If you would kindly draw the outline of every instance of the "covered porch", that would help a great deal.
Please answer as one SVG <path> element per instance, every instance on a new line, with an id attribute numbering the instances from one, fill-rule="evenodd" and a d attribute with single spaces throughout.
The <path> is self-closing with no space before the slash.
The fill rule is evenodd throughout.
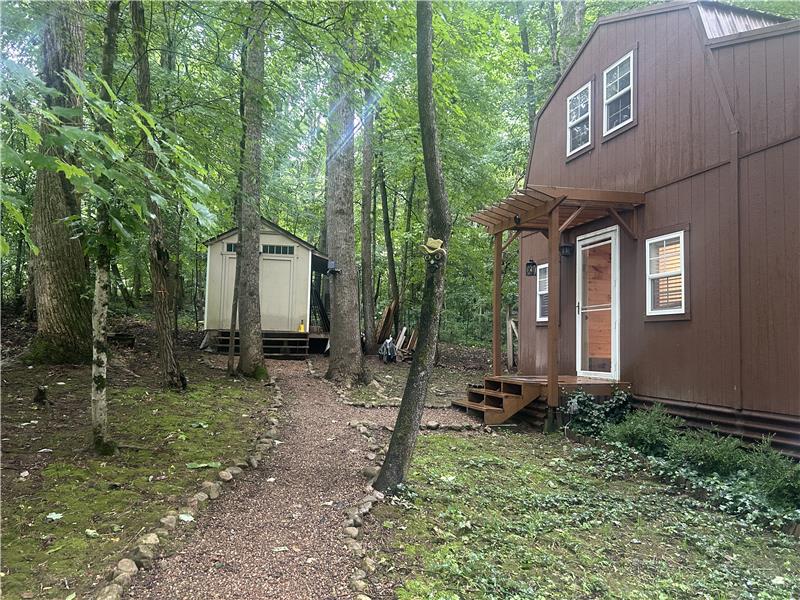
<path id="1" fill-rule="evenodd" d="M 531 408 L 541 413 L 546 431 L 558 427 L 558 408 L 561 394 L 580 387 L 594 395 L 607 395 L 614 384 L 624 383 L 613 370 L 600 377 L 569 373 L 560 366 L 559 341 L 561 334 L 561 236 L 568 230 L 609 217 L 623 234 L 636 239 L 636 229 L 620 216 L 645 203 L 644 193 L 537 185 L 530 185 L 512 193 L 502 201 L 472 215 L 469 219 L 483 226 L 493 238 L 493 306 L 492 373 L 486 376 L 483 388 L 469 388 L 466 401 L 453 403 L 483 413 L 486 422 L 501 423 L 522 410 Z M 547 274 L 548 294 L 546 375 L 529 373 L 502 375 L 501 316 L 502 254 L 521 232 L 540 232 L 547 238 L 548 264 Z"/>

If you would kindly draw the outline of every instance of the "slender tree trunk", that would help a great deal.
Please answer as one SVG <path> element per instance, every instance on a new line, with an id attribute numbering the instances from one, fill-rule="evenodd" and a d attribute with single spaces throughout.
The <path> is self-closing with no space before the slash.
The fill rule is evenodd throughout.
<path id="1" fill-rule="evenodd" d="M 154 318 L 158 342 L 158 355 L 163 383 L 169 388 L 186 389 L 186 379 L 180 369 L 175 352 L 175 340 L 172 327 L 172 298 L 169 281 L 169 253 L 164 242 L 164 233 L 160 207 L 154 200 L 148 200 L 149 220 L 149 256 Z M 142 0 L 131 0 L 130 5 L 134 52 L 137 74 L 137 101 L 146 112 L 151 110 L 150 76 L 145 27 L 145 13 Z M 151 170 L 155 170 L 157 166 L 157 159 L 146 140 L 141 144 L 144 149 L 144 166 Z"/>
<path id="2" fill-rule="evenodd" d="M 374 487 L 382 491 L 394 490 L 405 479 L 417 437 L 430 378 L 434 367 L 441 311 L 443 305 L 446 252 L 426 257 L 426 275 L 418 329 L 419 338 L 385 461 Z M 417 2 L 417 55 L 418 97 L 423 153 L 429 200 L 427 236 L 443 241 L 444 249 L 448 245 L 451 227 L 448 199 L 445 188 L 438 145 L 432 74 L 432 6 L 429 0 Z"/>
<path id="3" fill-rule="evenodd" d="M 553 84 L 557 83 L 561 76 L 561 66 L 559 54 L 559 26 L 555 0 L 544 0 L 545 12 L 545 24 L 548 30 L 548 45 L 553 72 Z"/>
<path id="4" fill-rule="evenodd" d="M 97 218 L 99 230 L 95 272 L 95 287 L 92 314 L 93 346 L 91 404 L 92 435 L 93 447 L 98 454 L 104 455 L 113 454 L 117 445 L 109 438 L 107 416 L 107 340 L 109 292 L 111 288 L 110 271 L 112 266 L 110 245 L 113 237 L 108 206 L 102 201 L 98 208 Z M 107 6 L 101 73 L 109 88 L 113 85 L 113 73 L 117 50 L 117 38 L 121 0 L 111 0 Z M 109 137 L 113 137 L 113 128 L 111 122 L 103 120 L 100 127 Z M 101 86 L 100 99 L 110 102 L 110 96 L 105 86 Z M 117 275 L 120 273 L 114 264 Z"/>
<path id="5" fill-rule="evenodd" d="M 392 229 L 389 212 L 386 181 L 383 154 L 381 153 L 378 163 L 378 168 L 377 177 L 378 177 L 382 211 L 384 235 L 387 254 L 387 259 L 389 282 L 389 288 L 391 299 L 395 304 L 394 321 L 394 331 L 396 336 L 398 332 L 400 304 L 400 299 L 394 252 L 394 245 L 392 235 Z"/>
<path id="6" fill-rule="evenodd" d="M 20 295 L 21 289 L 22 258 L 25 245 L 24 244 L 24 235 L 21 229 L 18 235 L 13 280 L 13 295 L 15 304 L 18 300 Z"/>
<path id="7" fill-rule="evenodd" d="M 518 0 L 515 4 L 517 14 L 520 37 L 523 54 L 522 73 L 525 89 L 529 134 L 529 153 L 533 148 L 535 139 L 536 127 L 536 98 L 533 78 L 531 72 L 531 56 L 527 18 L 525 7 L 525 3 Z"/>
<path id="8" fill-rule="evenodd" d="M 412 172 L 412 178 L 406 195 L 405 218 L 405 238 L 403 244 L 403 251 L 401 263 L 401 287 L 400 294 L 404 307 L 407 303 L 406 295 L 407 287 L 407 278 L 408 258 L 410 243 L 410 233 L 414 194 L 416 186 L 416 164 Z"/>
<path id="9" fill-rule="evenodd" d="M 560 50 L 561 54 L 560 58 L 561 64 L 568 64 L 574 56 L 575 52 L 580 44 L 584 18 L 586 9 L 585 0 L 560 0 L 562 11 L 562 25 Z"/>
<path id="10" fill-rule="evenodd" d="M 117 283 L 120 292 L 127 307 L 132 308 L 134 305 L 133 299 L 126 285 L 125 284 L 117 264 L 113 262 L 111 264 L 111 272 Z"/>
<path id="11" fill-rule="evenodd" d="M 181 248 L 181 237 L 180 233 L 182 228 L 183 218 L 183 210 L 179 205 L 178 212 L 178 222 L 176 231 L 174 268 L 173 281 L 173 294 L 174 299 L 173 306 L 174 314 L 173 318 L 174 322 L 174 335 L 177 340 L 179 331 L 178 324 L 179 311 L 183 304 L 183 287 L 181 279 L 182 276 L 180 266 L 181 256 L 180 252 Z"/>
<path id="12" fill-rule="evenodd" d="M 35 288 L 34 265 L 34 257 L 31 252 L 26 268 L 27 276 L 27 282 L 25 298 L 24 317 L 27 322 L 31 322 L 35 321 L 36 315 L 36 297 Z"/>
<path id="13" fill-rule="evenodd" d="M 142 275 L 141 268 L 137 262 L 134 267 L 133 276 L 133 296 L 136 301 L 140 301 L 141 299 Z"/>
<path id="14" fill-rule="evenodd" d="M 257 0 L 251 3 L 251 25 L 249 29 L 249 43 L 246 55 L 246 68 L 244 74 L 244 108 L 245 138 L 242 168 L 242 188 L 240 212 L 239 249 L 236 263 L 241 265 L 239 287 L 240 351 L 238 371 L 246 376 L 261 379 L 268 376 L 264 363 L 261 324 L 261 309 L 259 289 L 260 257 L 260 219 L 262 143 L 262 99 L 264 91 L 264 62 L 265 42 L 263 30 L 266 12 L 264 2 Z"/>
<path id="15" fill-rule="evenodd" d="M 32 257 L 38 330 L 30 351 L 30 358 L 42 362 L 89 362 L 91 335 L 90 306 L 84 295 L 87 290 L 87 269 L 80 240 L 74 239 L 65 218 L 78 214 L 76 193 L 63 174 L 46 169 L 38 169 L 33 202 L 31 230 L 33 241 L 40 250 L 38 256 Z M 67 69 L 82 78 L 84 70 L 85 33 L 82 14 L 87 9 L 83 2 L 48 2 L 40 5 L 47 16 L 42 34 L 43 59 L 43 77 L 45 84 L 62 94 L 49 100 L 52 106 L 81 109 L 81 99 L 70 91 L 63 78 Z M 43 145 L 40 151 L 46 155 L 69 161 L 62 148 Z M 75 118 L 73 124 L 80 125 L 80 118 Z"/>
<path id="16" fill-rule="evenodd" d="M 373 136 L 376 99 L 372 89 L 372 81 L 370 77 L 364 91 L 365 105 L 363 117 L 362 170 L 361 211 L 361 253 L 362 271 L 361 292 L 366 355 L 373 355 L 377 353 L 377 344 L 375 338 L 374 270 L 372 250 L 373 244 L 373 229 L 371 215 L 372 185 L 373 179 Z M 370 75 L 374 66 L 374 60 L 371 54 Z"/>
<path id="17" fill-rule="evenodd" d="M 348 384 L 361 382 L 368 383 L 370 379 L 361 349 L 359 319 L 358 292 L 358 280 L 355 256 L 353 191 L 354 185 L 354 113 L 350 93 L 338 59 L 333 59 L 339 63 L 333 68 L 331 86 L 331 102 L 326 143 L 326 186 L 327 244 L 329 257 L 336 262 L 336 272 L 330 277 L 331 305 L 330 359 L 326 378 Z"/>
<path id="18" fill-rule="evenodd" d="M 233 214 L 235 227 L 241 232 L 241 217 L 240 213 L 242 193 L 245 144 L 246 128 L 245 129 L 244 81 L 246 66 L 247 46 L 246 42 L 248 36 L 245 32 L 245 43 L 243 43 L 240 58 L 241 74 L 239 84 L 239 113 L 241 124 L 241 133 L 239 147 L 239 162 L 237 187 L 233 203 Z M 235 336 L 238 329 L 239 290 L 241 274 L 240 236 L 237 235 L 235 273 L 232 294 L 231 317 L 229 329 L 229 344 L 227 366 L 227 374 L 233 377 L 236 373 L 235 364 Z"/>

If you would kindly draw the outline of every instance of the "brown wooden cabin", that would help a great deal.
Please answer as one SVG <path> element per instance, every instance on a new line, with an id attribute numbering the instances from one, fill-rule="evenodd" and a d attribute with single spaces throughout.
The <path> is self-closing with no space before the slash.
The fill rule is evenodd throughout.
<path id="1" fill-rule="evenodd" d="M 800 455 L 800 21 L 705 1 L 681 1 L 603 18 L 598 21 L 538 114 L 538 126 L 523 188 L 470 217 L 494 236 L 494 372 L 460 404 L 483 412 L 487 423 L 500 423 L 522 409 L 542 422 L 549 412 L 552 427 L 561 391 L 579 386 L 597 394 L 606 393 L 613 381 L 629 384 L 638 404 L 659 403 L 691 423 L 756 440 L 769 433 L 778 447 Z M 499 298 L 501 253 L 519 236 L 519 375 L 501 375 Z"/>

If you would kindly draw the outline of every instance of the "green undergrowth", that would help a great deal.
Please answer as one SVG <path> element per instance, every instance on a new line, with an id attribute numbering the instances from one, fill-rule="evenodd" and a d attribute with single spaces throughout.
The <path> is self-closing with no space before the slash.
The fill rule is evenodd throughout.
<path id="1" fill-rule="evenodd" d="M 260 417 L 270 401 L 264 385 L 229 380 L 220 375 L 218 379 L 194 382 L 187 393 L 148 390 L 142 386 L 109 390 L 110 434 L 124 448 L 111 457 L 97 457 L 88 451 L 88 434 L 83 426 L 59 428 L 34 444 L 53 450 L 46 467 L 23 479 L 4 481 L 2 531 L 3 598 L 65 598 L 74 590 L 80 595 L 141 533 L 142 528 L 152 528 L 167 510 L 179 508 L 181 502 L 203 479 L 215 477 L 214 467 L 188 469 L 187 463 L 229 463 L 245 455 L 259 429 Z"/>
<path id="2" fill-rule="evenodd" d="M 395 592 L 400 600 L 435 599 L 439 600 L 565 598 L 627 598 L 631 599 L 732 598 L 790 599 L 800 595 L 800 544 L 796 539 L 737 520 L 642 474 L 636 463 L 617 463 L 602 449 L 573 445 L 553 436 L 505 433 L 497 436 L 463 437 L 447 434 L 420 438 L 406 487 L 394 504 L 377 508 L 377 525 L 389 533 L 381 558 L 387 566 L 382 572 L 400 585 Z"/>

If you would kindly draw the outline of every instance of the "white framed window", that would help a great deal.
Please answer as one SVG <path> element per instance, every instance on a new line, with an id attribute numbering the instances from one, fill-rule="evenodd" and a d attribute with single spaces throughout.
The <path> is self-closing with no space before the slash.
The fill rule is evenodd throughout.
<path id="1" fill-rule="evenodd" d="M 549 270 L 547 264 L 542 264 L 537 266 L 537 283 L 536 306 L 536 321 L 540 322 L 544 322 L 548 320 L 549 310 Z"/>
<path id="2" fill-rule="evenodd" d="M 604 71 L 603 78 L 604 118 L 603 133 L 607 135 L 629 123 L 633 120 L 634 108 L 633 104 L 634 92 L 633 50 Z"/>
<path id="3" fill-rule="evenodd" d="M 590 81 L 567 98 L 567 147 L 566 152 L 568 157 L 569 156 L 591 144 L 591 83 Z"/>
<path id="4" fill-rule="evenodd" d="M 681 314 L 686 312 L 685 250 L 684 245 L 684 231 L 679 231 L 646 240 L 646 311 L 647 315 Z"/>

